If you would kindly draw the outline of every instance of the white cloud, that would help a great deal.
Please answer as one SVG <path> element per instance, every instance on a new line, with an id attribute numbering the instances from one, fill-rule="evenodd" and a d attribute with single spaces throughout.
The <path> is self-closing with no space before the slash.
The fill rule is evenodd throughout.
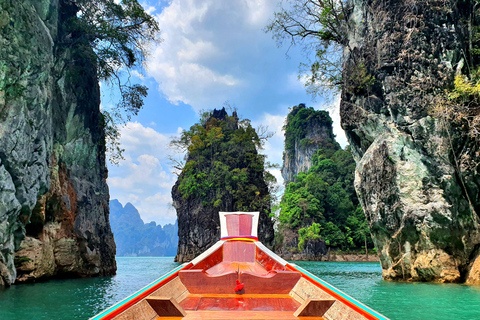
<path id="1" fill-rule="evenodd" d="M 109 177 L 107 181 L 109 186 L 111 199 L 117 199 L 123 204 L 130 202 L 137 208 L 144 222 L 155 221 L 160 224 L 173 223 L 177 217 L 171 206 L 171 189 L 176 180 L 176 176 L 170 172 L 168 155 L 172 152 L 168 146 L 169 142 L 174 134 L 162 134 L 137 122 L 129 122 L 121 131 L 121 143 L 125 151 L 124 156 L 126 160 L 120 161 L 119 166 L 110 166 L 109 171 Z"/>
<path id="2" fill-rule="evenodd" d="M 142 217 L 145 222 L 154 221 L 158 221 L 158 216 L 161 215 L 162 219 L 168 223 L 173 223 L 176 218 L 176 212 L 171 205 L 172 200 L 169 190 L 167 193 L 159 192 L 151 196 L 144 198 L 138 205 L 137 209 L 142 213 Z"/>
<path id="3" fill-rule="evenodd" d="M 291 72 L 293 73 L 288 74 L 288 81 L 290 89 L 298 92 L 299 91 L 303 92 L 307 91 L 305 86 L 308 80 L 308 76 L 305 74 L 299 75 L 298 72 Z"/>
<path id="4" fill-rule="evenodd" d="M 152 49 L 146 73 L 153 77 L 164 98 L 173 104 L 187 103 L 196 111 L 220 107 L 226 100 L 239 107 L 239 112 L 252 120 L 253 126 L 265 125 L 276 134 L 265 144 L 264 153 L 268 155 L 268 161 L 282 165 L 283 143 L 284 138 L 282 129 L 289 107 L 310 100 L 303 87 L 305 79 L 297 79 L 298 64 L 302 56 L 296 48 L 289 49 L 290 60 L 283 55 L 288 48 L 278 49 L 270 35 L 262 31 L 277 8 L 277 0 L 155 0 L 142 0 L 147 11 L 154 14 L 160 25 L 162 42 Z M 170 172 L 169 154 L 173 153 L 169 146 L 170 138 L 184 130 L 180 127 L 171 133 L 159 132 L 151 127 L 160 128 L 165 127 L 165 123 L 187 126 L 194 125 L 178 121 L 178 113 L 174 119 L 166 112 L 156 112 L 142 123 L 130 122 L 121 131 L 121 144 L 125 151 L 125 160 L 117 167 L 109 167 L 109 183 L 112 199 L 118 198 L 121 203 L 132 202 L 138 209 L 145 222 L 170 223 L 175 221 L 175 211 L 171 206 L 171 189 L 177 177 Z M 346 146 L 346 139 L 340 127 L 337 99 L 330 110 L 334 124 L 334 132 L 342 146 Z M 279 169 L 270 169 L 271 173 L 276 177 L 280 185 L 284 183 Z M 320 104 L 306 104 L 317 109 L 326 109 Z M 146 83 L 152 83 L 151 79 L 140 79 Z M 158 107 L 145 104 L 145 109 Z"/>
<path id="5" fill-rule="evenodd" d="M 128 157 L 123 161 L 121 161 L 118 168 L 122 171 L 123 175 L 117 176 L 112 176 L 107 179 L 110 186 L 116 189 L 128 191 L 134 191 L 141 194 L 147 193 L 147 189 L 156 188 L 166 188 L 171 187 L 173 183 L 171 174 L 164 170 L 158 159 L 153 156 L 144 154 L 135 159 L 135 161 Z"/>
<path id="6" fill-rule="evenodd" d="M 345 132 L 341 127 L 340 122 L 340 112 L 339 114 L 340 104 L 341 99 L 340 95 L 337 95 L 332 103 L 326 106 L 321 106 L 318 108 L 323 109 L 329 111 L 331 117 L 333 121 L 333 131 L 336 136 L 336 139 L 343 149 L 346 145 L 348 145 L 348 141 L 346 137 Z"/>
<path id="7" fill-rule="evenodd" d="M 169 146 L 171 139 L 174 134 L 169 135 L 167 134 L 162 134 L 149 127 L 145 127 L 141 124 L 137 122 L 130 122 L 120 130 L 121 136 L 120 142 L 122 146 L 126 151 L 127 154 L 136 154 L 137 156 L 144 154 L 154 155 L 159 159 L 167 159 L 170 151 Z"/>
<path id="8" fill-rule="evenodd" d="M 268 131 L 273 133 L 273 136 L 265 143 L 264 148 L 261 152 L 267 155 L 267 161 L 273 164 L 278 164 L 281 168 L 282 164 L 282 160 L 284 145 L 284 133 L 282 129 L 284 124 L 284 121 L 287 115 L 288 109 L 289 108 L 285 107 L 286 112 L 283 114 L 273 115 L 265 112 L 258 120 L 252 122 L 253 127 L 263 126 L 268 127 Z M 278 190 L 277 194 L 280 198 L 283 193 L 284 189 L 283 185 L 284 181 L 279 168 L 272 168 L 268 170 L 276 179 Z"/>
<path id="9" fill-rule="evenodd" d="M 238 89 L 254 85 L 252 75 L 256 64 L 262 57 L 265 46 L 276 50 L 270 38 L 262 30 L 275 10 L 276 0 L 249 0 L 235 1 L 213 0 L 173 0 L 157 17 L 164 41 L 155 48 L 147 65 L 147 71 L 159 84 L 159 88 L 171 103 L 176 104 L 181 102 L 191 105 L 196 111 L 220 106 L 225 100 L 234 100 L 240 98 Z"/>
<path id="10" fill-rule="evenodd" d="M 272 163 L 282 165 L 282 158 L 284 146 L 284 134 L 282 129 L 288 112 L 288 108 L 285 108 L 286 111 L 285 114 L 281 114 L 273 115 L 269 113 L 264 113 L 259 119 L 252 122 L 252 125 L 255 127 L 264 126 L 268 128 L 268 131 L 274 133 L 272 137 L 265 143 L 263 153 L 267 155 L 267 159 Z"/>
<path id="11" fill-rule="evenodd" d="M 156 11 L 156 8 L 153 6 L 148 5 L 146 2 L 142 2 L 141 4 L 144 9 L 147 13 L 151 15 L 152 14 Z"/>

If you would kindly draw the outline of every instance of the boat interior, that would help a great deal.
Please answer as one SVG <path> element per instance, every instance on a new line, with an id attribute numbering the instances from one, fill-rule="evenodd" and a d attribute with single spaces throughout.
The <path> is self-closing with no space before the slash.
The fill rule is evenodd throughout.
<path id="1" fill-rule="evenodd" d="M 222 226 L 222 239 L 209 249 L 180 270 L 167 282 L 154 291 L 114 317 L 116 320 L 139 319 L 219 319 L 369 319 L 336 297 L 322 289 L 294 267 L 273 253 L 260 242 L 255 241 L 256 233 L 252 225 L 256 226 L 255 219 L 245 214 L 227 215 Z"/>

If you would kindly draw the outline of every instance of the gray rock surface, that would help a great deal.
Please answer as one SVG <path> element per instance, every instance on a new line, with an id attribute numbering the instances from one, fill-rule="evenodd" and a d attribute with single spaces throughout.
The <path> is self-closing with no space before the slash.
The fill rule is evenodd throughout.
<path id="1" fill-rule="evenodd" d="M 351 50 L 344 69 L 345 85 L 342 93 L 341 110 L 342 126 L 345 130 L 357 162 L 355 186 L 370 226 L 379 255 L 385 279 L 394 280 L 448 282 L 476 282 L 470 274 L 480 247 L 479 211 L 480 207 L 480 175 L 475 166 L 479 156 L 477 144 L 465 134 L 465 129 L 439 116 L 435 109 L 441 107 L 445 97 L 445 90 L 452 86 L 456 70 L 468 43 L 465 37 L 469 12 L 456 1 L 424 1 L 388 2 L 356 0 L 350 23 L 353 28 L 349 35 Z M 352 76 L 363 66 L 368 74 L 374 76 L 375 81 L 369 85 Z"/>
<path id="2" fill-rule="evenodd" d="M 293 137 L 294 143 L 293 150 L 285 150 L 283 158 L 283 162 L 281 170 L 285 185 L 293 181 L 295 176 L 302 172 L 308 172 L 308 171 L 312 165 L 311 159 L 318 149 L 322 148 L 335 149 L 340 149 L 340 147 L 336 141 L 334 135 L 330 117 L 326 111 L 320 111 L 319 109 L 318 113 L 325 112 L 328 116 L 329 121 L 322 121 L 321 117 L 312 117 L 306 120 L 302 135 Z M 300 104 L 295 107 L 294 106 L 289 115 L 286 126 L 288 126 L 289 117 L 295 115 L 301 109 L 305 109 L 306 108 L 305 104 Z M 294 135 L 293 133 L 285 132 L 285 138 L 288 139 L 290 135 Z"/>
<path id="3" fill-rule="evenodd" d="M 12 284 L 16 279 L 20 282 L 55 276 L 86 276 L 114 274 L 116 269 L 114 257 L 115 246 L 109 224 L 107 173 L 105 162 L 105 139 L 103 131 L 103 120 L 99 109 L 100 95 L 95 66 L 89 62 L 80 48 L 82 43 L 66 30 L 65 22 L 75 13 L 69 0 L 2 0 L 0 4 L 0 279 L 0 286 Z"/>

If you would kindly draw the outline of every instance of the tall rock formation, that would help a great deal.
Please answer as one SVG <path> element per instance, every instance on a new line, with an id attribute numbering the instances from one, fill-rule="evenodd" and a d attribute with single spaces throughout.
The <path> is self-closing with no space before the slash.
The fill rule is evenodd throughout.
<path id="1" fill-rule="evenodd" d="M 189 261 L 197 256 L 207 249 L 220 239 L 220 230 L 219 211 L 260 211 L 258 234 L 259 240 L 268 246 L 272 244 L 274 236 L 273 224 L 269 216 L 270 210 L 270 196 L 267 182 L 273 178 L 264 168 L 264 156 L 258 154 L 257 149 L 262 142 L 247 120 L 240 121 L 235 112 L 229 117 L 224 108 L 220 110 L 215 110 L 205 118 L 190 128 L 189 132 L 184 132 L 177 143 L 182 147 L 188 149 L 185 166 L 172 190 L 173 205 L 177 212 L 179 241 L 176 261 L 181 262 Z"/>
<path id="2" fill-rule="evenodd" d="M 293 107 L 287 117 L 284 128 L 285 134 L 285 151 L 283 157 L 283 163 L 281 173 L 286 185 L 294 180 L 294 176 L 298 175 L 299 172 L 307 172 L 312 165 L 312 157 L 318 149 L 325 148 L 335 150 L 339 150 L 340 146 L 335 140 L 335 135 L 333 134 L 332 121 L 327 111 L 321 110 L 316 111 L 312 108 L 306 108 L 305 104 L 300 104 L 297 106 Z"/>
<path id="3" fill-rule="evenodd" d="M 456 72 L 461 71 L 464 58 L 470 53 L 468 34 L 471 30 L 473 2 L 452 0 L 398 1 L 354 0 L 349 19 L 350 30 L 349 37 L 350 54 L 344 65 L 344 87 L 342 93 L 341 110 L 342 126 L 345 130 L 357 162 L 355 186 L 367 218 L 378 250 L 385 279 L 396 280 L 448 282 L 479 281 L 479 275 L 471 272 L 474 263 L 479 264 L 480 234 L 480 177 L 478 169 L 479 149 L 477 143 L 465 134 L 465 121 L 462 127 L 436 114 L 448 101 L 444 90 L 452 89 Z"/>
<path id="4" fill-rule="evenodd" d="M 76 13 L 70 0 L 1 0 L 0 5 L 0 286 L 12 284 L 16 279 L 20 282 L 56 276 L 82 276 L 109 275 L 115 273 L 115 246 L 109 223 L 107 172 L 105 161 L 105 140 L 102 115 L 99 110 L 100 94 L 95 67 L 88 58 L 89 50 L 79 35 L 69 31 L 65 22 Z"/>
<path id="5" fill-rule="evenodd" d="M 286 181 L 285 191 L 280 202 L 275 250 L 286 259 L 295 260 L 319 260 L 326 259 L 330 250 L 345 250 L 364 251 L 366 246 L 374 246 L 368 239 L 370 235 L 365 218 L 354 189 L 354 178 L 355 162 L 349 147 L 343 151 L 336 141 L 333 132 L 332 120 L 327 111 L 307 108 L 302 104 L 297 107 L 292 108 L 288 116 L 284 127 L 285 135 L 285 153 L 282 171 Z"/>

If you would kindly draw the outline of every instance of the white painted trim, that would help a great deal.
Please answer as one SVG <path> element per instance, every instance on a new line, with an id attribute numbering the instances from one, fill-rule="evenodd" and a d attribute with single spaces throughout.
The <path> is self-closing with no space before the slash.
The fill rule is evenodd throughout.
<path id="1" fill-rule="evenodd" d="M 222 246 L 225 241 L 223 240 L 219 240 L 221 241 L 218 241 L 212 246 L 204 252 L 195 258 L 190 262 L 194 265 L 195 265 L 202 261 L 204 259 L 209 256 L 219 248 Z"/>
<path id="2" fill-rule="evenodd" d="M 255 237 L 258 237 L 258 230 L 259 214 L 261 213 L 257 212 L 252 212 L 253 216 L 252 221 L 252 230 L 251 235 Z"/>
<path id="3" fill-rule="evenodd" d="M 226 237 L 228 236 L 228 232 L 226 222 L 226 217 L 227 215 L 236 214 L 245 214 L 252 215 L 252 225 L 251 236 L 258 237 L 258 230 L 259 212 L 219 212 L 220 219 L 221 233 L 221 238 Z"/>
<path id="4" fill-rule="evenodd" d="M 284 266 L 286 266 L 288 262 L 283 259 L 269 249 L 262 243 L 258 241 L 255 242 L 255 243 L 257 247 L 263 251 L 267 254 L 272 258 L 283 265 Z"/>

